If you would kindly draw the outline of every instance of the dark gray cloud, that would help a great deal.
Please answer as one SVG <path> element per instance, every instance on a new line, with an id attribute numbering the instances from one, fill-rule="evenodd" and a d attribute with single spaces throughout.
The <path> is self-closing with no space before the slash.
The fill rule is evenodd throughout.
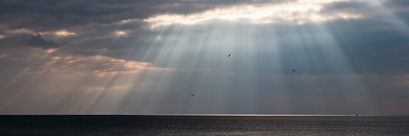
<path id="1" fill-rule="evenodd" d="M 37 33 L 36 35 L 31 35 L 31 36 L 27 38 L 23 37 L 26 41 L 29 46 L 37 47 L 45 49 L 49 49 L 58 48 L 62 45 L 61 44 L 54 42 L 56 41 L 50 40 L 48 41 L 44 39 L 41 35 Z"/>

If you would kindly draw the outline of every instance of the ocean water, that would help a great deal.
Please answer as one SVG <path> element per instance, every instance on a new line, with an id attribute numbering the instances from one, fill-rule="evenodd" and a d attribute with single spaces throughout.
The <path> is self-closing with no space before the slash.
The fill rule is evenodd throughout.
<path id="1" fill-rule="evenodd" d="M 0 135 L 96 135 L 192 135 L 323 135 L 327 136 L 336 135 L 366 135 L 370 136 L 385 135 L 396 135 L 409 136 L 409 116 L 305 116 L 143 116 L 121 115 L 58 115 L 54 116 L 46 115 L 35 115 L 31 116 L 23 115 L 12 116 L 3 114 L 0 118 Z"/>

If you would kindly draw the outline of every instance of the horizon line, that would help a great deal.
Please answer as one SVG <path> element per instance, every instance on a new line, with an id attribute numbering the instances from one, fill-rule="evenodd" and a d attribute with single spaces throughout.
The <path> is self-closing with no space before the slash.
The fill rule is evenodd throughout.
<path id="1" fill-rule="evenodd" d="M 356 116 L 357 114 L 0 114 L 0 116 L 17 115 L 36 115 L 55 116 L 62 115 L 60 116 L 71 115 L 79 115 L 79 116 L 83 115 L 87 116 L 88 115 L 97 115 L 95 116 L 104 115 L 111 115 L 115 116 L 115 115 L 134 116 Z M 358 114 L 359 117 L 360 116 L 409 116 L 409 115 L 374 115 L 362 114 Z"/>

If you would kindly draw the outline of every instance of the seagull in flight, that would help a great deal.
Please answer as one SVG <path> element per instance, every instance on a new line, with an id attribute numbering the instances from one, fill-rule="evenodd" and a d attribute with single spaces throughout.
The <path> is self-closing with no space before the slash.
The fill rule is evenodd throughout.
<path id="1" fill-rule="evenodd" d="M 296 72 L 294 71 L 296 70 L 292 69 L 293 72 Z"/>
<path id="2" fill-rule="evenodd" d="M 227 56 L 230 57 L 232 55 L 230 54 Z"/>

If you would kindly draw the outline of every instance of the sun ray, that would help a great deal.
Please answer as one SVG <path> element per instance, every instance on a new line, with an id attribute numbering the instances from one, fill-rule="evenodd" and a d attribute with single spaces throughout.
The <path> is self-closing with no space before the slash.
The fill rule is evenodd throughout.
<path id="1" fill-rule="evenodd" d="M 387 1 L 373 0 L 295 0 L 272 2 L 260 1 L 233 3 L 225 2 L 219 5 L 209 2 L 187 2 L 194 8 L 177 10 L 169 7 L 132 15 L 119 13 L 101 18 L 104 14 L 91 17 L 95 22 L 82 23 L 69 25 L 65 24 L 46 27 L 36 25 L 29 27 L 12 27 L 1 25 L 0 44 L 17 41 L 16 46 L 2 47 L 8 50 L 0 53 L 0 64 L 13 64 L 12 68 L 3 68 L 13 73 L 4 72 L 7 78 L 0 78 L 0 93 L 5 94 L 0 104 L 1 113 L 23 113 L 29 110 L 33 113 L 108 114 L 225 114 L 241 113 L 246 114 L 274 113 L 281 114 L 356 114 L 381 114 L 386 111 L 379 110 L 374 93 L 366 87 L 371 85 L 364 82 L 365 78 L 375 76 L 356 70 L 356 66 L 368 68 L 365 64 L 355 64 L 366 59 L 355 60 L 350 55 L 359 56 L 360 51 L 350 51 L 361 48 L 360 44 L 371 43 L 388 36 L 382 32 L 401 33 L 394 36 L 403 46 L 409 37 L 409 28 L 403 17 L 386 5 Z M 404 86 L 407 81 L 399 81 L 386 86 Z M 40 38 L 31 40 L 26 38 L 37 31 Z M 400 66 L 400 74 L 404 74 L 406 66 Z M 372 52 L 368 44 L 361 47 Z M 55 44 L 58 48 L 44 49 Z M 377 36 L 366 36 L 375 31 Z M 381 31 L 376 31 L 374 27 L 380 27 Z M 384 41 L 389 46 L 390 39 Z M 42 35 L 48 40 L 43 40 Z"/>

